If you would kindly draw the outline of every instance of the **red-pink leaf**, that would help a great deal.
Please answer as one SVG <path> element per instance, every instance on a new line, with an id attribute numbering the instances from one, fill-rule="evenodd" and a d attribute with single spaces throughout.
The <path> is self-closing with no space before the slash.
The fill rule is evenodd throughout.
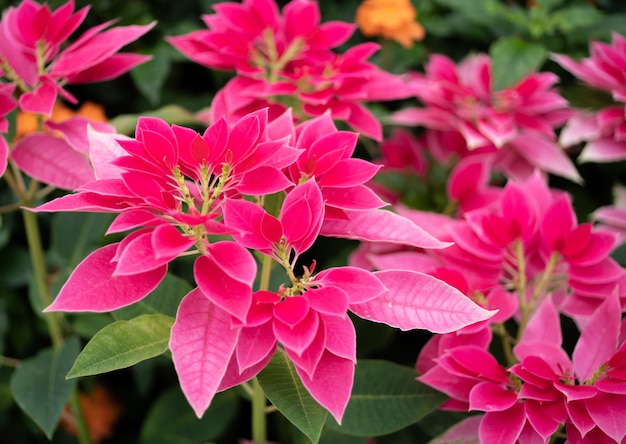
<path id="1" fill-rule="evenodd" d="M 403 270 L 387 270 L 373 273 L 389 290 L 378 297 L 365 303 L 351 305 L 350 309 L 359 316 L 372 321 L 384 323 L 402 330 L 419 329 L 426 329 L 436 333 L 448 333 L 477 322 L 489 319 L 496 312 L 483 309 L 453 287 L 431 276 L 418 272 Z"/>
<path id="2" fill-rule="evenodd" d="M 176 320 L 172 328 L 170 342 L 170 347 L 175 368 L 179 378 L 181 389 L 198 417 L 202 416 L 210 404 L 213 397 L 217 391 L 224 376 L 239 337 L 240 329 L 231 325 L 231 316 L 207 299 L 200 290 L 196 288 L 189 293 L 181 302 L 177 314 Z"/>
<path id="3" fill-rule="evenodd" d="M 167 271 L 167 264 L 146 272 L 132 275 L 113 276 L 117 264 L 111 262 L 116 252 L 118 244 L 110 244 L 92 252 L 76 267 L 52 304 L 44 311 L 75 311 L 108 312 L 129 305 L 140 300 L 152 291 L 161 282 Z"/>

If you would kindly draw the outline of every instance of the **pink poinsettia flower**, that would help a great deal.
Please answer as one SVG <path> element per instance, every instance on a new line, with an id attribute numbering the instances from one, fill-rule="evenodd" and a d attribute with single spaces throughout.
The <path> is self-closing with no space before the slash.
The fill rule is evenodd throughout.
<path id="1" fill-rule="evenodd" d="M 626 122 L 624 106 L 626 99 L 626 90 L 624 83 L 626 76 L 626 38 L 614 32 L 611 44 L 600 42 L 590 42 L 590 56 L 577 61 L 564 54 L 555 54 L 551 57 L 558 63 L 588 85 L 594 88 L 609 92 L 619 104 L 608 106 L 598 111 L 581 111 L 571 118 L 561 133 L 560 142 L 563 146 L 570 146 L 585 142 L 585 145 L 578 159 L 582 162 L 613 162 L 626 159 Z"/>
<path id="2" fill-rule="evenodd" d="M 563 67 L 571 72 L 586 83 L 595 88 L 610 92 L 615 100 L 622 102 L 626 102 L 626 38 L 618 33 L 612 33 L 612 44 L 594 41 L 590 43 L 589 47 L 590 51 L 590 56 L 579 61 L 575 61 L 568 56 L 560 54 L 553 54 L 552 58 Z"/>
<path id="3" fill-rule="evenodd" d="M 150 56 L 128 53 L 117 53 L 122 47 L 143 35 L 153 27 L 154 23 L 143 26 L 134 25 L 105 29 L 113 24 L 113 21 L 98 25 L 85 32 L 79 39 L 62 49 L 62 45 L 84 20 L 90 8 L 86 7 L 74 12 L 74 4 L 72 0 L 53 11 L 45 4 L 41 5 L 32 0 L 23 0 L 18 7 L 9 7 L 4 13 L 0 22 L 0 58 L 5 64 L 4 76 L 24 90 L 19 99 L 20 108 L 24 111 L 49 115 L 58 95 L 72 102 L 76 101 L 70 93 L 63 89 L 62 84 L 82 83 L 109 80 L 123 74 L 139 64 L 148 60 Z"/>
<path id="4" fill-rule="evenodd" d="M 367 61 L 378 48 L 375 44 L 368 43 L 354 46 L 341 55 L 330 50 L 348 40 L 354 29 L 354 25 L 341 22 L 320 23 L 320 13 L 317 3 L 309 0 L 293 0 L 284 7 L 281 15 L 273 0 L 248 0 L 241 4 L 221 3 L 214 6 L 217 13 L 203 17 L 208 29 L 168 39 L 176 48 L 194 61 L 210 68 L 234 70 L 238 73 L 215 97 L 208 113 L 200 113 L 211 122 L 225 115 L 229 121 L 238 119 L 256 106 L 272 106 L 280 113 L 288 107 L 293 107 L 295 118 L 314 117 L 330 111 L 334 119 L 344 120 L 353 128 L 379 141 L 383 135 L 380 122 L 361 102 L 399 99 L 413 95 L 411 89 L 404 79 L 381 70 L 374 64 Z"/>
<path id="5" fill-rule="evenodd" d="M 307 0 L 297 0 L 289 2 L 284 8 L 281 15 L 275 2 L 271 0 L 245 0 L 240 4 L 232 2 L 219 3 L 212 6 L 217 13 L 201 16 L 208 29 L 195 31 L 183 36 L 169 37 L 168 41 L 181 52 L 194 61 L 207 67 L 235 71 L 245 74 L 264 74 L 266 70 L 273 70 L 290 61 L 325 56 L 328 50 L 344 43 L 351 35 L 355 28 L 353 24 L 337 21 L 320 24 L 320 11 L 316 2 Z"/>
<path id="6" fill-rule="evenodd" d="M 250 290 L 237 293 L 244 299 L 236 301 L 213 289 L 203 277 L 206 273 L 227 282 L 240 280 L 227 265 L 213 260 L 210 251 L 219 256 L 223 250 L 233 263 L 244 263 L 249 254 L 244 248 L 234 243 L 209 245 L 206 236 L 210 234 L 226 234 L 234 231 L 215 219 L 221 216 L 221 208 L 226 197 L 243 191 L 261 194 L 277 192 L 292 184 L 279 170 L 294 161 L 300 151 L 287 146 L 284 139 L 275 141 L 268 136 L 266 112 L 262 110 L 243 119 L 231 128 L 223 120 L 208 128 L 202 136 L 190 129 L 170 125 L 157 118 L 142 118 L 137 122 L 136 139 L 124 139 L 117 142 L 124 154 L 94 169 L 104 177 L 83 185 L 78 191 L 40 206 L 37 211 L 92 211 L 120 213 L 109 229 L 109 233 L 139 228 L 118 243 L 113 254 L 110 246 L 105 247 L 111 264 L 106 268 L 106 281 L 100 285 L 101 291 L 94 291 L 85 296 L 80 284 L 83 275 L 90 273 L 99 256 L 92 260 L 88 258 L 77 269 L 50 308 L 54 310 L 86 310 L 97 298 L 107 301 L 106 309 L 126 305 L 144 297 L 151 288 L 144 287 L 119 294 L 120 299 L 106 297 L 111 282 L 131 276 L 139 280 L 141 276 L 163 270 L 167 263 L 193 246 L 202 254 L 196 262 L 195 273 L 200 288 L 225 310 L 241 318 L 245 317 L 252 295 Z M 103 142 L 94 147 L 92 154 L 97 158 L 96 148 L 100 150 L 100 158 L 106 161 L 110 146 Z M 241 283 L 233 283 L 233 288 L 250 287 L 246 280 Z M 259 173 L 269 182 L 258 181 Z M 105 278 L 99 274 L 97 280 Z"/>
<path id="7" fill-rule="evenodd" d="M 599 163 L 614 162 L 626 159 L 626 116 L 624 105 L 616 105 L 607 107 L 597 112 L 580 112 L 571 117 L 561 132 L 559 140 L 562 146 L 569 147 L 581 143 L 585 143 L 584 147 L 577 159 L 580 162 L 594 162 Z"/>
<path id="8" fill-rule="evenodd" d="M 616 247 L 626 242 L 626 188 L 618 185 L 614 187 L 614 204 L 601 207 L 594 211 L 593 215 L 593 219 L 599 223 L 595 227 L 600 231 L 604 231 L 612 233 L 616 236 Z"/>
<path id="9" fill-rule="evenodd" d="M 198 417 L 204 413 L 216 393 L 253 378 L 268 363 L 278 346 L 293 363 L 310 394 L 340 421 L 348 401 L 353 380 L 355 359 L 354 328 L 347 314 L 349 310 L 358 316 L 404 330 L 421 328 L 445 334 L 493 316 L 495 312 L 481 308 L 445 282 L 428 275 L 411 271 L 391 270 L 374 273 L 353 267 L 338 267 L 313 274 L 313 266 L 299 279 L 294 272 L 295 260 L 312 246 L 323 227 L 326 211 L 323 181 L 332 189 L 332 165 L 343 161 L 348 171 L 352 165 L 342 153 L 351 150 L 354 138 L 336 130 L 327 141 L 314 125 L 326 127 L 327 117 L 302 128 L 299 135 L 289 116 L 268 122 L 268 110 L 262 109 L 243 118 L 231 126 L 223 118 L 209 127 L 203 134 L 150 117 L 139 118 L 134 138 L 118 138 L 93 130 L 88 131 L 90 156 L 96 178 L 73 193 L 40 206 L 37 211 L 92 211 L 118 213 L 107 233 L 133 230 L 120 241 L 95 250 L 77 266 L 47 311 L 109 311 L 140 301 L 162 281 L 172 260 L 182 255 L 196 255 L 192 271 L 197 286 L 181 300 L 171 334 L 170 347 L 181 387 Z M 335 227 L 333 234 L 359 238 L 375 231 L 375 238 L 411 244 L 423 248 L 441 248 L 447 246 L 405 219 L 388 211 L 363 209 L 366 227 L 346 232 L 346 227 Z M 258 266 L 249 249 L 261 252 L 283 267 L 291 283 L 274 291 L 252 291 Z M 291 180 L 288 172 L 305 150 L 288 144 L 298 139 L 315 148 L 314 138 L 320 138 L 319 159 L 329 163 L 312 175 Z M 277 217 L 270 215 L 261 205 L 266 195 L 284 196 Z M 231 237 L 211 243 L 210 235 Z M 378 169 L 358 163 L 367 173 Z M 354 179 L 347 178 L 346 188 L 355 185 Z M 377 231 L 375 224 L 387 224 Z M 369 180 L 368 173 L 358 180 Z"/>
<path id="10" fill-rule="evenodd" d="M 424 108 L 407 108 L 393 114 L 392 121 L 399 124 L 423 126 L 430 131 L 458 133 L 465 142 L 464 156 L 469 155 L 474 151 L 489 152 L 493 158 L 493 167 L 514 178 L 524 179 L 536 168 L 577 181 L 580 177 L 571 161 L 556 142 L 555 128 L 564 123 L 570 115 L 565 99 L 552 89 L 558 78 L 550 73 L 530 74 L 514 85 L 499 91 L 492 91 L 490 58 L 482 54 L 466 58 L 457 65 L 444 55 L 435 55 L 430 58 L 424 75 L 415 75 L 414 84 L 417 98 L 423 103 Z"/>

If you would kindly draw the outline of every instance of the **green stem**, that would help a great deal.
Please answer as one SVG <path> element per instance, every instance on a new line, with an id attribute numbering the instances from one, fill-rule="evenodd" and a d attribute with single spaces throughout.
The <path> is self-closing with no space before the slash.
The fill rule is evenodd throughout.
<path id="1" fill-rule="evenodd" d="M 79 443 L 82 444 L 91 444 L 89 433 L 82 410 L 80 403 L 79 396 L 79 392 L 77 388 L 75 388 L 72 394 L 71 402 L 74 412 L 76 416 L 76 422 L 77 432 L 76 436 Z"/>
<path id="2" fill-rule="evenodd" d="M 23 217 L 29 249 L 30 256 L 34 271 L 37 288 L 43 306 L 48 306 L 52 301 L 47 282 L 48 275 L 42 243 L 36 214 L 26 210 L 22 210 Z M 63 342 L 63 337 L 58 316 L 54 313 L 44 313 L 50 337 L 54 348 L 59 348 Z"/>
<path id="3" fill-rule="evenodd" d="M 251 393 L 252 413 L 252 439 L 255 444 L 265 444 L 267 440 L 267 427 L 266 422 L 267 406 L 265 394 L 257 378 L 252 379 Z M 264 255 L 262 259 L 259 289 L 265 291 L 269 289 L 270 274 L 273 261 L 272 257 Z"/>
<path id="4" fill-rule="evenodd" d="M 268 290 L 269 286 L 271 273 L 271 269 L 273 262 L 273 258 L 267 255 L 263 255 L 262 260 L 262 264 L 260 280 L 259 286 L 260 290 Z"/>
<path id="5" fill-rule="evenodd" d="M 254 378 L 252 382 L 252 388 L 253 392 L 252 397 L 252 437 L 254 444 L 265 444 L 267 440 L 266 413 L 266 398 L 262 388 L 257 378 Z"/>

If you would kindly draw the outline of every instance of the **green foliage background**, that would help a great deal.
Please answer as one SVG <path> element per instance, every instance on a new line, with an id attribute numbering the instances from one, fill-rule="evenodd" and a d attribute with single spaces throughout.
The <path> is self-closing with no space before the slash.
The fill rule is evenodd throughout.
<path id="1" fill-rule="evenodd" d="M 190 288 L 189 263 L 182 259 L 175 263 L 164 285 L 139 305 L 110 314 L 65 315 L 65 329 L 73 339 L 59 352 L 53 354 L 35 291 L 20 213 L 1 214 L 0 225 L 0 356 L 4 356 L 0 370 L 0 442 L 9 443 L 73 443 L 76 439 L 56 426 L 56 419 L 67 398 L 54 380 L 62 380 L 86 342 L 104 327 L 117 334 L 129 326 L 123 323 L 140 315 L 157 316 L 167 326 L 179 301 Z M 606 95 L 580 86 L 574 78 L 548 59 L 549 52 L 567 53 L 575 57 L 587 56 L 589 40 L 609 41 L 612 32 L 626 34 L 626 2 L 619 0 L 535 0 L 532 8 L 524 1 L 484 0 L 413 0 L 428 37 L 408 50 L 395 43 L 388 44 L 372 60 L 391 71 L 421 70 L 429 54 L 442 53 L 458 60 L 474 52 L 489 52 L 493 61 L 494 83 L 497 89 L 513 83 L 533 68 L 554 71 L 561 77 L 560 91 L 575 106 L 596 108 L 608 102 Z M 297 428 L 279 414 L 269 415 L 270 439 L 280 442 L 303 443 L 318 439 L 323 443 L 363 443 L 376 434 L 378 444 L 428 442 L 464 416 L 433 411 L 445 398 L 415 383 L 413 367 L 417 354 L 430 335 L 419 331 L 402 333 L 387 327 L 356 319 L 359 359 L 354 396 L 341 428 L 305 400 L 293 412 L 295 425 L 314 418 L 326 427 Z M 121 24 L 143 24 L 158 20 L 155 29 L 128 48 L 133 51 L 152 54 L 154 60 L 115 81 L 68 88 L 80 99 L 100 103 L 119 130 L 130 133 L 139 114 L 152 114 L 180 124 L 197 125 L 192 113 L 209 106 L 214 93 L 231 77 L 229 73 L 208 70 L 187 60 L 164 41 L 165 36 L 178 35 L 203 27 L 199 15 L 211 12 L 211 0 L 95 0 L 82 30 L 119 16 Z M 152 351 L 154 358 L 114 372 L 69 380 L 87 392 L 97 383 L 105 385 L 124 407 L 111 443 L 230 443 L 249 436 L 249 408 L 244 390 L 236 389 L 218 395 L 205 417 L 198 421 L 180 393 L 171 361 L 159 342 Z M 93 249 L 117 239 L 103 235 L 112 218 L 98 214 L 40 214 L 49 269 L 54 270 L 56 292 L 75 265 Z M 581 166 L 585 188 L 554 179 L 551 184 L 571 191 L 581 221 L 596 207 L 610 203 L 612 185 L 626 181 L 623 164 Z M 426 183 L 407 178 L 391 178 L 409 205 L 432 211 L 444 207 L 446 170 L 435 170 Z M 320 240 L 311 253 L 322 266 L 343 264 L 356 243 Z M 320 0 L 323 20 L 352 21 L 359 1 Z M 289 381 L 289 367 L 277 357 L 261 378 L 282 377 L 290 390 L 300 381 Z M 268 397 L 286 410 L 294 408 L 284 388 L 267 385 Z M 381 115 L 415 101 L 372 106 Z M 0 206 L 14 202 L 8 187 L 0 184 Z M 38 378 L 42 365 L 55 369 L 49 378 Z M 357 30 L 346 46 L 367 40 Z M 14 359 L 21 361 L 22 374 L 15 377 Z M 18 2 L 0 1 L 1 10 Z M 360 146 L 360 155 L 367 156 L 372 152 Z M 63 2 L 53 0 L 48 3 L 54 8 Z M 51 406 L 41 405 L 42 399 L 51 400 Z M 89 3 L 77 0 L 78 7 Z"/>

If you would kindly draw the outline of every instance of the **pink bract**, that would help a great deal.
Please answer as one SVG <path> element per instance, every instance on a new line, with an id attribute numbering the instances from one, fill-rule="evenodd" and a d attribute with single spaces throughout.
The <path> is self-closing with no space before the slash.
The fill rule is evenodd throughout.
<path id="1" fill-rule="evenodd" d="M 444 55 L 432 55 L 427 65 L 425 74 L 416 74 L 413 81 L 417 97 L 423 104 L 425 108 L 407 108 L 393 114 L 392 121 L 399 124 L 424 126 L 428 131 L 456 133 L 461 136 L 465 146 L 462 156 L 469 156 L 475 151 L 489 153 L 493 160 L 492 166 L 511 177 L 523 179 L 529 176 L 535 167 L 574 181 L 581 181 L 576 168 L 556 142 L 555 128 L 565 122 L 570 114 L 565 100 L 552 87 L 558 78 L 552 73 L 537 73 L 528 75 L 516 84 L 499 91 L 492 90 L 490 60 L 486 54 L 467 57 L 457 65 Z"/>
<path id="2" fill-rule="evenodd" d="M 143 35 L 153 27 L 154 23 L 143 26 L 122 26 L 105 30 L 113 21 L 96 26 L 88 30 L 77 40 L 65 48 L 61 49 L 62 45 L 84 20 L 89 9 L 87 6 L 74 13 L 74 2 L 71 0 L 52 12 L 46 4 L 41 5 L 32 0 L 23 0 L 18 7 L 9 7 L 4 13 L 0 22 L 0 57 L 7 66 L 5 77 L 28 88 L 19 98 L 20 107 L 23 111 L 49 115 L 58 94 L 69 101 L 75 101 L 72 95 L 61 87 L 61 83 L 80 83 L 110 80 L 149 60 L 149 56 L 130 53 L 117 53 L 122 47 Z"/>
<path id="3" fill-rule="evenodd" d="M 275 2 L 271 0 L 249 0 L 241 4 L 221 3 L 214 5 L 215 14 L 202 16 L 209 29 L 169 38 L 170 43 L 194 61 L 210 68 L 234 70 L 238 73 L 224 88 L 217 93 L 208 113 L 203 113 L 211 123 L 224 115 L 230 122 L 260 106 L 271 106 L 277 115 L 289 107 L 294 107 L 296 119 L 318 116 L 330 110 L 333 118 L 345 121 L 353 128 L 372 138 L 381 140 L 382 128 L 379 121 L 362 103 L 368 101 L 395 100 L 413 95 L 411 89 L 403 78 L 383 71 L 366 60 L 378 49 L 377 45 L 369 43 L 354 46 L 341 55 L 330 50 L 349 38 L 355 26 L 341 22 L 328 22 L 320 25 L 320 13 L 317 3 L 309 0 L 293 0 L 284 7 L 281 15 Z M 293 106 L 294 97 L 299 103 Z"/>

